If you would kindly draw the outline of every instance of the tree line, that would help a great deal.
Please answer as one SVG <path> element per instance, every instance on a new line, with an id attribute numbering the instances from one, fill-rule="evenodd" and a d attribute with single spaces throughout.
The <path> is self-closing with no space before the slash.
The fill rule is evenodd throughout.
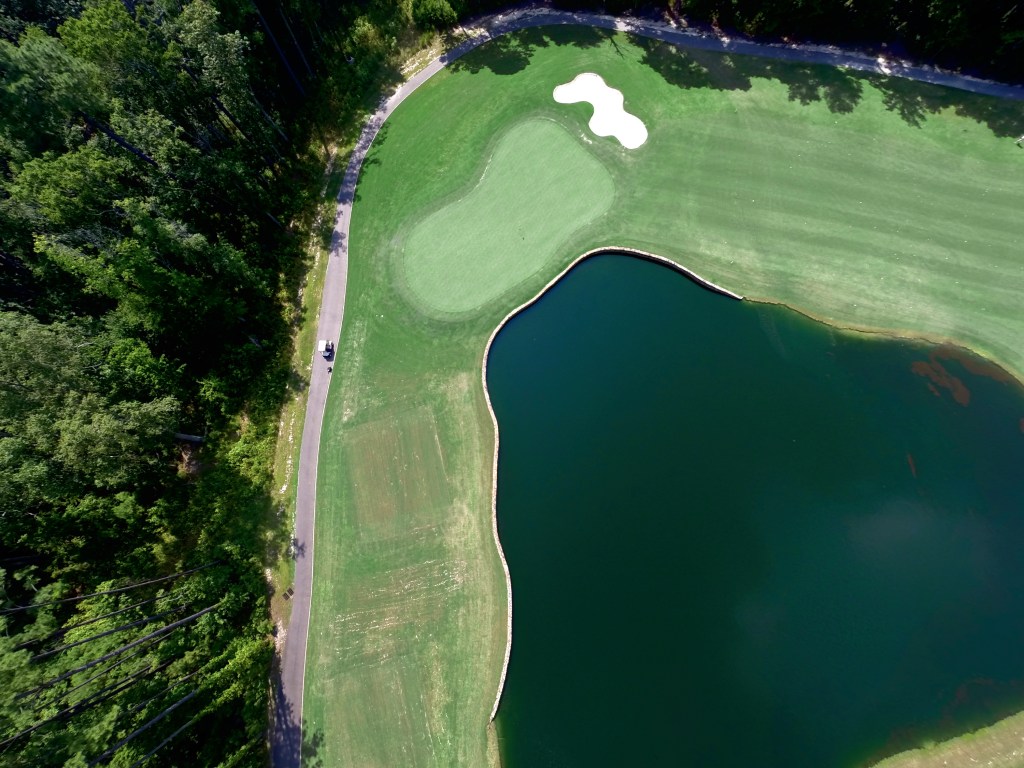
<path id="1" fill-rule="evenodd" d="M 846 45 L 878 50 L 884 45 L 893 54 L 960 71 L 1017 82 L 1024 74 L 1024 7 L 1011 0 L 989 0 L 980 3 L 963 0 L 766 0 L 682 0 L 672 4 L 674 10 L 706 23 L 710 23 L 751 36 Z"/>
<path id="2" fill-rule="evenodd" d="M 872 50 L 885 50 L 895 55 L 974 74 L 1018 83 L 1024 76 L 1024 6 L 1014 0 L 988 0 L 979 3 L 968 0 L 656 0 L 552 0 L 546 4 L 566 10 L 595 10 L 617 15 L 630 14 L 659 17 L 668 16 L 676 20 L 769 41 L 792 41 L 843 45 Z M 452 0 L 450 6 L 463 15 L 491 12 L 509 6 L 500 0 Z M 435 0 L 448 7 L 446 0 Z"/>
<path id="3" fill-rule="evenodd" d="M 290 0 L 10 0 L 0 7 L 0 763 L 7 765 L 264 765 L 271 642 L 263 564 L 268 547 L 287 547 L 287 531 L 273 521 L 270 481 L 279 407 L 297 380 L 289 365 L 292 327 L 300 319 L 295 297 L 306 265 L 307 221 L 324 173 L 323 147 L 372 100 L 381 83 L 397 77 L 397 52 L 423 10 L 421 2 Z"/>
<path id="4" fill-rule="evenodd" d="M 399 58 L 427 30 L 446 30 L 465 18 L 504 6 L 488 0 L 9 0 L 0 9 L 0 762 L 6 765 L 262 765 L 266 759 L 268 673 L 272 651 L 263 563 L 267 548 L 286 546 L 287 533 L 271 521 L 270 465 L 280 404 L 297 382 L 289 366 L 289 342 L 300 313 L 294 299 L 308 261 L 304 249 L 329 142 L 358 130 L 359 118 L 400 75 Z M 676 0 L 658 3 L 559 1 L 558 8 L 669 15 L 762 37 L 888 46 L 896 52 L 1011 80 L 1021 77 L 1024 12 L 1012 1 L 942 0 Z"/>

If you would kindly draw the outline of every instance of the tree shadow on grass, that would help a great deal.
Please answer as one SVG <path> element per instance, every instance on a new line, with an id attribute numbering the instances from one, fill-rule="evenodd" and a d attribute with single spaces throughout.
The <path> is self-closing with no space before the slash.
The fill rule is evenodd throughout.
<path id="1" fill-rule="evenodd" d="M 302 760 L 302 768 L 325 768 L 324 763 L 324 756 L 322 752 L 324 748 L 324 731 L 318 728 L 311 733 L 305 733 L 302 737 L 302 744 L 299 749 L 299 754 Z"/>
<path id="2" fill-rule="evenodd" d="M 614 31 L 594 27 L 573 25 L 536 27 L 502 35 L 452 61 L 449 67 L 456 71 L 466 71 L 476 74 L 486 69 L 495 74 L 504 75 L 514 74 L 525 69 L 537 49 L 569 45 L 581 48 L 592 48 L 614 39 Z"/>
<path id="3" fill-rule="evenodd" d="M 901 78 L 867 74 L 862 76 L 882 93 L 883 102 L 887 109 L 897 112 L 906 123 L 919 127 L 924 124 L 928 116 L 950 108 L 959 116 L 973 119 L 986 125 L 997 137 L 1015 137 L 1024 132 L 1024 102 L 990 97 L 949 88 L 928 85 Z"/>
<path id="4" fill-rule="evenodd" d="M 852 112 L 863 96 L 863 78 L 835 67 L 814 67 L 806 65 L 792 67 L 789 72 L 782 73 L 779 79 L 787 85 L 790 100 L 797 101 L 804 105 L 823 100 L 831 112 L 843 114 Z"/>
<path id="5" fill-rule="evenodd" d="M 324 759 L 322 753 L 324 734 L 321 729 L 303 729 L 299 721 L 292 702 L 285 697 L 280 678 L 279 659 L 276 659 L 272 676 L 273 689 L 271 741 L 270 748 L 271 768 L 324 768 Z"/>
<path id="6" fill-rule="evenodd" d="M 680 48 L 672 44 L 631 34 L 630 41 L 644 52 L 641 61 L 659 73 L 667 82 L 682 88 L 711 88 L 719 90 L 750 90 L 754 78 L 775 80 L 786 85 L 790 100 L 806 105 L 824 101 L 832 112 L 847 113 L 853 110 L 863 96 L 863 76 L 834 67 L 786 62 L 758 57 L 704 50 Z"/>
<path id="7" fill-rule="evenodd" d="M 789 99 L 804 105 L 822 101 L 835 114 L 849 114 L 862 100 L 866 82 L 880 91 L 886 108 L 898 114 L 908 125 L 920 128 L 928 117 L 947 109 L 985 125 L 998 137 L 1012 137 L 1024 133 L 1024 101 L 1002 99 L 898 77 L 890 77 L 827 65 L 783 61 L 764 57 L 679 47 L 670 43 L 627 32 L 628 40 L 643 52 L 641 62 L 656 71 L 668 82 L 681 88 L 712 88 L 720 90 L 750 90 L 754 78 L 775 80 L 787 86 Z M 615 45 L 616 32 L 584 25 L 555 25 L 530 28 L 498 36 L 449 63 L 452 70 L 476 73 L 486 70 L 503 75 L 514 74 L 526 68 L 537 50 L 555 45 L 591 48 L 607 43 Z M 456 47 L 447 56 L 459 55 Z"/>
<path id="8" fill-rule="evenodd" d="M 865 83 L 880 91 L 885 108 L 896 113 L 909 125 L 920 128 L 928 117 L 947 109 L 986 125 L 997 137 L 1009 137 L 1024 134 L 1024 102 L 1001 99 L 902 78 L 849 70 L 827 65 L 797 63 L 753 56 L 683 48 L 665 42 L 630 34 L 629 41 L 643 51 L 642 62 L 660 74 L 667 82 L 683 89 L 710 88 L 720 90 L 750 90 L 754 78 L 774 80 L 787 86 L 789 99 L 804 105 L 823 101 L 832 113 L 843 114 L 851 112 L 863 98 Z"/>
<path id="9" fill-rule="evenodd" d="M 324 732 L 318 729 L 313 732 L 305 735 L 302 740 L 300 750 L 302 768 L 324 768 L 324 758 L 321 752 L 324 742 Z"/>
<path id="10" fill-rule="evenodd" d="M 641 62 L 662 76 L 668 83 L 684 89 L 711 88 L 718 90 L 737 90 L 746 91 L 751 88 L 750 74 L 737 66 L 734 55 L 698 50 L 688 50 L 666 43 L 637 35 L 629 34 L 630 42 L 644 52 Z"/>

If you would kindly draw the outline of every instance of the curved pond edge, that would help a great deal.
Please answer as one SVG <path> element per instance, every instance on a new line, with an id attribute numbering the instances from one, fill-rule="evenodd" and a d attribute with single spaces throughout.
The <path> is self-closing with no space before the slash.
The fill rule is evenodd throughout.
<path id="1" fill-rule="evenodd" d="M 505 576 L 507 601 L 506 646 L 498 688 L 488 722 L 493 722 L 497 715 L 507 676 L 512 644 L 512 585 L 510 572 L 500 539 L 497 517 L 497 486 L 500 443 L 499 427 L 487 385 L 488 360 L 492 346 L 498 335 L 512 319 L 538 302 L 559 282 L 583 261 L 599 255 L 625 255 L 657 263 L 669 267 L 707 290 L 735 300 L 743 300 L 744 297 L 706 279 L 687 267 L 671 259 L 652 253 L 633 248 L 616 246 L 605 246 L 585 252 L 576 258 L 552 279 L 534 296 L 508 313 L 492 331 L 484 350 L 481 368 L 481 378 L 484 396 L 494 431 L 494 443 L 491 490 L 492 532 L 494 542 Z"/>
<path id="2" fill-rule="evenodd" d="M 559 11 L 536 4 L 475 18 L 457 29 L 466 39 L 438 56 L 383 98 L 365 121 L 351 152 L 336 199 L 337 205 L 317 329 L 317 338 L 341 338 L 347 286 L 349 229 L 357 182 L 367 152 L 386 119 L 402 101 L 441 69 L 480 45 L 508 33 L 539 26 L 582 25 L 635 34 L 684 47 L 745 54 L 809 63 L 818 63 L 910 79 L 1003 98 L 1024 99 L 1024 87 L 962 75 L 893 58 L 883 58 L 832 46 L 779 43 L 759 43 L 646 19 L 620 18 L 606 14 Z M 277 672 L 272 672 L 270 727 L 270 763 L 277 768 L 297 768 L 302 761 L 297 746 L 302 740 L 306 653 L 312 598 L 316 482 L 314 468 L 311 479 L 297 474 L 292 539 L 304 545 L 304 554 L 295 559 L 295 597 Z M 317 467 L 319 443 L 330 378 L 325 370 L 314 366 L 309 386 L 299 463 Z M 509 640 L 499 690 L 491 716 L 493 722 L 504 683 L 510 650 L 511 624 L 509 620 Z M 495 537 L 507 576 L 508 570 L 497 539 L 495 519 Z M 977 351 L 993 361 L 1000 357 Z M 693 274 L 673 262 L 664 261 L 688 273 Z M 632 249 L 616 249 L 626 254 Z"/>

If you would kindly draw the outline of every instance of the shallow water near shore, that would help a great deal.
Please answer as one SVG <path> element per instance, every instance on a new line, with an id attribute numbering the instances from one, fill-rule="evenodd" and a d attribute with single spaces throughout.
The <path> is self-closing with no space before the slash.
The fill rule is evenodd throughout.
<path id="1" fill-rule="evenodd" d="M 630 257 L 611 254 L 586 260 L 497 335 L 488 360 L 488 386 L 499 425 L 498 524 L 513 583 L 513 651 L 497 723 L 504 767 L 662 765 L 727 768 L 847 768 L 987 724 L 1024 706 L 1024 391 L 1003 372 L 960 350 L 835 331 L 784 308 L 734 301 L 707 291 L 667 267 Z"/>

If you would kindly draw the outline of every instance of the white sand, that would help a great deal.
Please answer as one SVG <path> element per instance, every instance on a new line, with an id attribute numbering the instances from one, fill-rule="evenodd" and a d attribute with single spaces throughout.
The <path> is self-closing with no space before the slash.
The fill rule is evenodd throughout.
<path id="1" fill-rule="evenodd" d="M 623 94 L 619 90 L 609 87 L 599 75 L 592 73 L 581 73 L 572 82 L 558 86 L 554 89 L 553 96 L 558 103 L 576 103 L 582 101 L 588 101 L 594 108 L 594 113 L 589 123 L 589 127 L 596 135 L 604 137 L 613 136 L 627 149 L 634 149 L 640 146 L 647 140 L 648 134 L 645 124 L 636 116 L 625 111 Z"/>

